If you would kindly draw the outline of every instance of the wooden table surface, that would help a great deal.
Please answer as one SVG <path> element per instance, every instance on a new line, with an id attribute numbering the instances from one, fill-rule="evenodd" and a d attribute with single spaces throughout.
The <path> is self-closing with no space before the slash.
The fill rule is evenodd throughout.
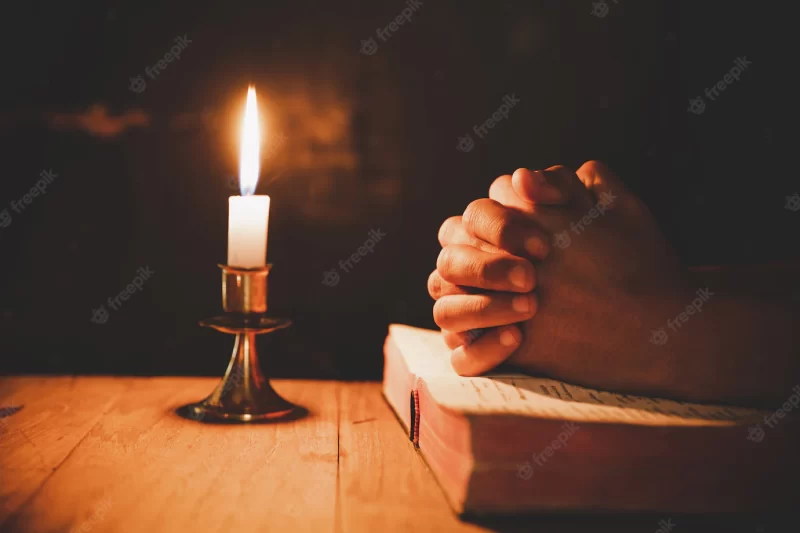
<path id="1" fill-rule="evenodd" d="M 659 531 L 659 520 L 671 520 L 677 532 L 709 530 L 707 521 L 664 516 L 626 517 L 534 516 L 468 523 L 454 516 L 429 469 L 421 459 L 380 394 L 380 384 L 315 381 L 274 381 L 275 388 L 286 398 L 309 409 L 309 416 L 292 422 L 256 425 L 210 425 L 180 418 L 173 410 L 208 394 L 218 380 L 210 378 L 0 377 L 0 530 L 34 532 L 196 532 L 305 531 L 322 532 L 559 531 L 638 531 L 649 533 Z M 735 520 L 725 531 L 777 531 L 753 521 Z"/>

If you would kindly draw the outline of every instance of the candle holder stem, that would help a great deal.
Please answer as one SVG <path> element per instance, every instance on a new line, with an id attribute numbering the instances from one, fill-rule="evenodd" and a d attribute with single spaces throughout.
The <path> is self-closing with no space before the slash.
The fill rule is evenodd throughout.
<path id="1" fill-rule="evenodd" d="M 210 421 L 236 421 L 243 422 L 282 418 L 292 414 L 296 407 L 281 397 L 272 387 L 261 371 L 256 344 L 256 331 L 248 330 L 236 334 L 233 351 L 226 373 L 213 392 L 203 401 L 187 406 L 188 413 L 192 418 Z"/>
<path id="2" fill-rule="evenodd" d="M 305 410 L 283 399 L 272 387 L 269 381 L 262 372 L 256 346 L 256 335 L 268 333 L 291 326 L 291 320 L 265 316 L 267 286 L 266 282 L 269 266 L 258 269 L 238 269 L 231 267 L 223 266 L 223 304 L 226 314 L 200 321 L 200 325 L 236 336 L 232 353 L 225 375 L 211 394 L 202 401 L 184 406 L 178 412 L 193 419 L 211 422 L 246 422 L 296 418 L 305 414 Z"/>

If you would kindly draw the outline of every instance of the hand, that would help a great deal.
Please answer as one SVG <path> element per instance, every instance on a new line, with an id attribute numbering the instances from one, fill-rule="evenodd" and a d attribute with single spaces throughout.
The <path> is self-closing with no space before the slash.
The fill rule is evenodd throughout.
<path id="1" fill-rule="evenodd" d="M 437 268 L 428 279 L 429 294 L 437 301 L 434 307 L 434 319 L 442 329 L 445 342 L 453 350 L 453 366 L 462 374 L 479 374 L 501 363 L 517 348 L 522 338 L 520 330 L 514 326 L 499 328 L 492 327 L 526 320 L 534 316 L 537 306 L 536 296 L 532 291 L 536 285 L 536 274 L 532 263 L 521 255 L 528 255 L 544 258 L 549 251 L 548 238 L 520 215 L 514 234 L 506 234 L 506 247 L 511 250 L 525 250 L 520 255 L 514 255 L 466 234 L 460 217 L 449 218 L 440 229 L 439 238 L 443 248 L 437 261 Z"/>
<path id="2" fill-rule="evenodd" d="M 461 221 L 461 228 L 444 231 L 444 247 L 463 245 L 466 239 L 477 250 L 475 238 L 506 252 L 530 236 L 529 227 L 553 236 L 553 245 L 542 261 L 535 264 L 539 313 L 521 323 L 523 336 L 509 360 L 526 371 L 542 373 L 585 385 L 634 391 L 652 390 L 661 387 L 674 371 L 664 357 L 648 357 L 650 328 L 672 313 L 673 303 L 688 298 L 682 269 L 646 207 L 602 164 L 589 161 L 574 174 L 561 166 L 540 173 L 520 169 L 511 176 L 499 177 L 490 189 L 490 198 L 472 202 Z M 509 327 L 511 317 L 503 317 L 464 300 L 441 304 L 455 290 L 447 284 L 434 309 L 434 317 L 443 329 L 470 327 L 477 314 L 482 313 L 483 324 Z M 499 358 L 481 359 L 493 341 L 493 355 L 506 352 L 498 348 L 496 337 L 474 343 L 452 356 L 457 371 L 467 374 L 488 370 L 488 364 L 497 364 Z M 509 297 L 499 292 L 481 295 L 497 302 Z M 460 261 L 466 263 L 476 260 L 474 253 Z M 450 316 L 459 316 L 458 322 L 450 322 Z"/>
<path id="3" fill-rule="evenodd" d="M 439 239 L 443 249 L 437 262 L 437 269 L 429 276 L 428 286 L 431 296 L 437 300 L 434 310 L 434 315 L 443 332 L 446 343 L 453 350 L 453 365 L 462 374 L 478 374 L 490 369 L 505 360 L 518 346 L 521 340 L 521 331 L 516 327 L 491 328 L 492 326 L 524 321 L 536 313 L 537 301 L 534 294 L 513 294 L 526 293 L 535 287 L 535 271 L 530 260 L 544 260 L 550 252 L 550 237 L 526 216 L 506 209 L 492 201 L 480 200 L 471 204 L 465 213 L 466 219 L 484 217 L 483 205 L 487 205 L 490 215 L 503 220 L 497 235 L 483 234 L 469 235 L 465 230 L 461 217 L 451 217 L 440 228 Z M 573 184 L 563 178 L 560 166 L 530 175 L 532 180 L 528 188 L 532 196 L 542 203 L 559 204 L 567 203 L 571 197 Z M 477 220 L 471 225 L 479 229 L 483 227 Z"/>

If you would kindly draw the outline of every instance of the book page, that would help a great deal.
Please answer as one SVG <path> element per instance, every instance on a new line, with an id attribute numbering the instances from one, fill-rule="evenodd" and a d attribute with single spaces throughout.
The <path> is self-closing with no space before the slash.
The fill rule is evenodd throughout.
<path id="1" fill-rule="evenodd" d="M 470 378 L 440 375 L 430 379 L 423 379 L 431 395 L 439 405 L 467 414 L 512 415 L 591 422 L 636 424 L 647 425 L 726 425 L 745 424 L 761 421 L 768 412 L 745 408 L 695 404 L 663 399 L 626 395 L 586 388 L 551 379 L 526 376 L 493 376 Z"/>
<path id="2" fill-rule="evenodd" d="M 411 373 L 418 377 L 431 377 L 435 375 L 457 375 L 452 367 L 449 356 L 450 350 L 444 342 L 440 332 L 396 324 L 389 326 L 390 335 L 402 354 Z"/>
<path id="3" fill-rule="evenodd" d="M 450 353 L 439 332 L 400 325 L 390 325 L 390 333 L 404 357 L 411 372 L 424 382 L 432 397 L 441 405 L 466 414 L 511 415 L 593 422 L 616 423 L 630 423 L 646 425 L 721 425 L 744 424 L 756 420 L 761 421 L 768 412 L 759 410 L 733 407 L 693 404 L 664 399 L 634 396 L 591 389 L 550 379 L 517 374 L 491 374 L 484 377 L 469 378 L 457 376 L 450 363 Z"/>

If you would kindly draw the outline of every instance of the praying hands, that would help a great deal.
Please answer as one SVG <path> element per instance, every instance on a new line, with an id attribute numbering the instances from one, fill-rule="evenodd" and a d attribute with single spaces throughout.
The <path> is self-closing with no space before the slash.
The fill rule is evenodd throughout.
<path id="1" fill-rule="evenodd" d="M 796 309 L 716 292 L 714 287 L 698 287 L 666 240 L 648 209 L 604 164 L 591 161 L 574 172 L 561 166 L 535 171 L 524 169 L 496 178 L 486 198 L 471 202 L 462 215 L 446 219 L 438 234 L 442 250 L 427 284 L 430 295 L 436 300 L 432 314 L 452 352 L 452 365 L 462 375 L 479 375 L 505 362 L 527 371 L 594 387 L 697 401 L 773 403 L 800 380 L 797 354 L 800 341 L 792 323 L 800 323 Z M 763 349 L 770 344 L 769 364 L 763 364 Z"/>

